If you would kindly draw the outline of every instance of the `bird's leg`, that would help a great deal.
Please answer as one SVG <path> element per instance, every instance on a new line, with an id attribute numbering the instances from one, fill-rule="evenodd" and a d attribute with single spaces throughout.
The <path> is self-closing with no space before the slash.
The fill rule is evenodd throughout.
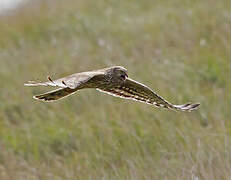
<path id="1" fill-rule="evenodd" d="M 64 81 L 63 79 L 62 82 L 65 86 L 67 86 L 65 82 Z"/>
<path id="2" fill-rule="evenodd" d="M 55 83 L 51 78 L 50 76 L 47 76 L 47 78 L 51 83 L 55 84 Z"/>
<path id="3" fill-rule="evenodd" d="M 59 85 L 53 81 L 49 75 L 47 78 L 51 83 L 52 83 L 57 86 Z M 65 84 L 64 80 L 62 80 L 62 84 L 66 86 L 67 88 L 66 82 Z"/>

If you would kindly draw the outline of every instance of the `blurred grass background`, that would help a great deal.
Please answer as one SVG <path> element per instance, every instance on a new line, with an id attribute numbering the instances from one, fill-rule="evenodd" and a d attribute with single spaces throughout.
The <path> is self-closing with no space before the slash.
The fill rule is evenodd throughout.
<path id="1" fill-rule="evenodd" d="M 9 180 L 36 180 L 85 179 L 136 180 L 165 179 L 220 180 L 231 179 L 231 123 L 230 119 L 231 111 L 231 2 L 227 0 L 218 1 L 212 0 L 195 1 L 171 0 L 162 1 L 158 0 L 134 0 L 77 0 L 49 1 L 42 0 L 27 4 L 9 15 L 0 17 L 0 179 Z M 130 77 L 142 82 L 153 88 L 160 95 L 177 104 L 184 103 L 188 101 L 201 102 L 200 110 L 190 113 L 177 113 L 155 108 L 141 103 L 119 99 L 91 90 L 80 91 L 75 95 L 54 103 L 45 103 L 36 101 L 31 97 L 38 93 L 45 92 L 48 88 L 29 88 L 23 87 L 23 83 L 29 80 L 45 80 L 47 75 L 56 78 L 78 72 L 106 67 L 112 65 L 122 65 L 128 69 Z"/>

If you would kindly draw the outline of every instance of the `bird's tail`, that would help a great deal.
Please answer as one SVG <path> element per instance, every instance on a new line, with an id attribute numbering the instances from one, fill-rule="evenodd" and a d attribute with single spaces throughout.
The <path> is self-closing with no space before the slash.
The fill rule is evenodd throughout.
<path id="1" fill-rule="evenodd" d="M 49 86 L 60 87 L 64 88 L 68 87 L 64 81 L 63 79 L 55 80 L 53 81 L 50 76 L 47 77 L 48 81 L 47 82 L 35 81 L 29 81 L 26 83 L 24 83 L 24 86 Z"/>
<path id="2" fill-rule="evenodd" d="M 60 88 L 62 89 L 57 89 L 53 91 L 48 92 L 43 94 L 33 96 L 34 99 L 36 99 L 49 102 L 49 101 L 53 101 L 58 100 L 72 94 L 76 91 L 76 89 L 64 88 Z"/>
<path id="3" fill-rule="evenodd" d="M 45 82 L 41 82 L 31 81 L 26 82 L 28 83 L 24 83 L 24 86 L 48 86 L 49 84 Z"/>

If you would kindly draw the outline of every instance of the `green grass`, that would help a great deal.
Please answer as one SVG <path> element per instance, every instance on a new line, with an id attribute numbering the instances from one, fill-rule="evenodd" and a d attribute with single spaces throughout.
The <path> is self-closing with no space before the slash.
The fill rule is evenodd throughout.
<path id="1" fill-rule="evenodd" d="M 52 1 L 39 1 L 35 3 L 28 4 L 9 15 L 0 17 L 0 80 L 1 84 L 0 97 L 0 179 L 9 180 L 16 179 L 41 180 L 80 179 L 140 180 L 159 179 L 190 179 L 221 180 L 230 179 L 231 159 L 231 123 L 230 119 L 231 113 L 231 30 L 231 4 L 229 0 L 217 1 L 206 0 L 200 1 L 167 0 L 163 1 L 99 0 L 95 1 L 87 0 L 67 0 L 58 2 Z M 122 65 L 128 69 L 130 77 L 142 82 L 153 88 L 158 93 L 172 102 L 178 104 L 189 101 L 202 103 L 199 110 L 191 113 L 178 113 L 160 109 L 140 103 L 116 98 L 91 90 L 81 91 L 70 97 L 54 103 L 44 103 L 33 100 L 32 95 L 46 91 L 47 88 L 29 88 L 22 86 L 25 81 L 36 79 L 44 80 L 48 74 L 53 78 L 58 78 L 72 73 L 101 68 L 112 65 Z"/>

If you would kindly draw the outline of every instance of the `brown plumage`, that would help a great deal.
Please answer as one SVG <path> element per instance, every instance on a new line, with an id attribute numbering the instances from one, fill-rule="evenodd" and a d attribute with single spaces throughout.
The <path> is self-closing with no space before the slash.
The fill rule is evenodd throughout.
<path id="1" fill-rule="evenodd" d="M 150 105 L 154 105 L 158 107 L 163 107 L 168 109 L 184 111 L 191 111 L 197 108 L 201 104 L 197 103 L 193 104 L 192 103 L 188 103 L 181 105 L 174 105 L 168 102 L 164 99 L 158 95 L 148 87 L 140 83 L 128 78 L 127 71 L 126 69 L 120 66 L 115 66 L 107 68 L 93 71 L 92 71 L 73 74 L 69 76 L 60 79 L 52 80 L 49 76 L 47 82 L 33 82 L 31 81 L 25 84 L 25 86 L 53 86 L 60 87 L 59 89 L 42 94 L 33 96 L 36 99 L 47 101 L 51 101 L 58 100 L 74 93 L 78 90 L 88 88 L 94 88 L 98 90 L 109 94 L 115 96 L 128 99 L 136 100 Z"/>

